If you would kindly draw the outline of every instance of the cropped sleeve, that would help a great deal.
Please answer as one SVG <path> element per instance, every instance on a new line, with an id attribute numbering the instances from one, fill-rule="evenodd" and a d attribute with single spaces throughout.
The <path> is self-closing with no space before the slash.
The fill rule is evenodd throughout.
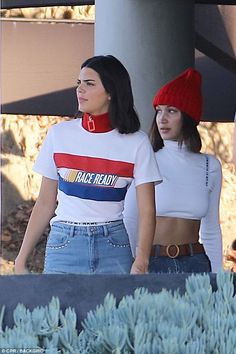
<path id="1" fill-rule="evenodd" d="M 152 147 L 148 138 L 148 136 L 144 135 L 144 137 L 141 142 L 137 150 L 135 162 L 134 173 L 134 182 L 136 187 L 141 184 L 147 183 L 150 182 L 160 183 L 162 180 L 156 160 L 154 152 Z"/>
<path id="2" fill-rule="evenodd" d="M 200 234 L 201 241 L 202 241 L 207 254 L 211 262 L 212 272 L 217 272 L 222 266 L 222 236 L 219 218 L 219 212 L 220 198 L 222 182 L 222 171 L 220 162 L 213 156 L 209 156 L 209 186 L 210 190 L 209 195 L 209 201 L 207 214 L 203 217 L 201 221 Z"/>
<path id="3" fill-rule="evenodd" d="M 56 180 L 58 180 L 58 175 L 56 166 L 54 160 L 53 136 L 53 127 L 49 128 L 49 129 L 45 139 L 42 145 L 38 156 L 33 167 L 33 170 L 38 173 L 45 177 Z"/>

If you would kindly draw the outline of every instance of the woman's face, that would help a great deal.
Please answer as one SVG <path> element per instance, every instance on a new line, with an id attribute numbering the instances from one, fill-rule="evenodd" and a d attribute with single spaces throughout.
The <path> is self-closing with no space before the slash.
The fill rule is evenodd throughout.
<path id="1" fill-rule="evenodd" d="M 165 140 L 178 140 L 181 134 L 182 130 L 182 116 L 181 111 L 176 108 L 177 107 L 166 105 L 158 105 L 156 108 L 156 121 L 157 127 L 162 139 Z"/>
<path id="2" fill-rule="evenodd" d="M 110 96 L 105 90 L 100 78 L 99 74 L 94 70 L 90 68 L 85 67 L 81 69 L 79 76 L 78 81 L 77 93 L 78 107 L 81 112 L 85 112 L 94 115 L 98 115 L 103 114 L 108 112 L 109 105 L 110 101 Z"/>

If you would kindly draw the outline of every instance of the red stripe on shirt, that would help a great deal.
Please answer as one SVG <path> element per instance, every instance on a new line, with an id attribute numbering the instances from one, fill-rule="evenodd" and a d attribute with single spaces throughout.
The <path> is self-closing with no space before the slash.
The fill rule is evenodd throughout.
<path id="1" fill-rule="evenodd" d="M 134 164 L 129 162 L 117 161 L 107 159 L 91 157 L 81 156 L 69 154 L 61 153 L 54 153 L 54 160 L 57 168 L 67 168 L 86 171 L 98 173 L 102 173 L 115 174 L 124 177 L 133 177 Z"/>

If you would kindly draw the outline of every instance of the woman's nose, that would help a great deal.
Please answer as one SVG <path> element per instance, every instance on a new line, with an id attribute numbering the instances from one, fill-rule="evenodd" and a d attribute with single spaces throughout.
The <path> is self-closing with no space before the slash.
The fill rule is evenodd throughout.
<path id="1" fill-rule="evenodd" d="M 84 89 L 84 87 L 81 83 L 79 86 L 78 84 L 77 91 L 79 93 L 86 91 Z"/>
<path id="2" fill-rule="evenodd" d="M 163 112 L 160 112 L 159 117 L 160 122 L 165 122 L 167 120 L 167 116 L 165 111 L 161 111 Z"/>

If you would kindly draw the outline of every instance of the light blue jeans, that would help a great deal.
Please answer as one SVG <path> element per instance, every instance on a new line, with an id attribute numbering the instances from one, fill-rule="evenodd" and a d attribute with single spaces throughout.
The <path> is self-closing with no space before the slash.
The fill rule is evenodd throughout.
<path id="1" fill-rule="evenodd" d="M 103 225 L 76 226 L 59 222 L 53 223 L 46 246 L 46 250 L 44 268 L 44 273 L 62 273 L 97 274 L 101 273 L 120 274 L 129 273 L 133 262 L 132 255 L 127 232 L 122 220 Z"/>
<path id="2" fill-rule="evenodd" d="M 164 256 L 160 257 L 151 257 L 149 264 L 149 272 L 152 273 L 200 273 L 211 272 L 211 265 L 208 256 L 204 253 L 199 254 L 195 254 L 188 256 L 180 256 L 175 258 L 165 257 Z"/>

